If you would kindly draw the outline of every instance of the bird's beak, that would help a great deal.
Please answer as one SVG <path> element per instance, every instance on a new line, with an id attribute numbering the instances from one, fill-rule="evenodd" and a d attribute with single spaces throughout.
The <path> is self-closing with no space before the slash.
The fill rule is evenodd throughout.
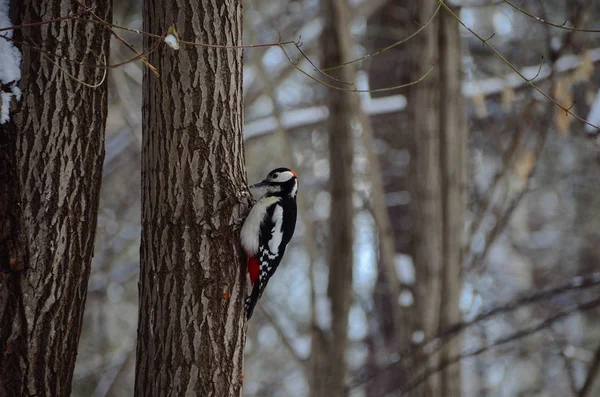
<path id="1" fill-rule="evenodd" d="M 257 183 L 249 186 L 249 188 L 253 189 L 258 188 L 264 187 L 269 185 L 268 181 L 264 180 L 262 181 Z"/>

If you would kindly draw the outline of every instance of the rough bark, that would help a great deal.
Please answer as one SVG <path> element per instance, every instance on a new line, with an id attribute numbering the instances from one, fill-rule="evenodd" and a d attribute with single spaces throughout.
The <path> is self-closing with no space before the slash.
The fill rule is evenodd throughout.
<path id="1" fill-rule="evenodd" d="M 465 160 L 466 135 L 462 121 L 463 115 L 460 93 L 460 37 L 457 24 L 444 12 L 440 12 L 438 18 L 419 35 L 414 48 L 420 64 L 414 74 L 421 75 L 434 63 L 439 63 L 439 70 L 415 87 L 413 104 L 415 147 L 415 162 L 412 168 L 415 176 L 415 198 L 413 202 L 416 220 L 414 226 L 415 262 L 417 281 L 417 303 L 422 314 L 422 328 L 426 338 L 436 335 L 451 324 L 460 321 L 459 296 L 461 281 L 462 255 L 461 246 Z M 430 378 L 422 391 L 426 396 L 461 396 L 460 367 L 458 363 Z M 456 337 L 444 347 L 441 352 L 429 361 L 431 366 L 460 350 L 460 341 Z M 432 15 L 437 4 L 436 0 L 424 0 L 419 5 L 419 20 L 424 21 Z"/>
<path id="2" fill-rule="evenodd" d="M 359 98 L 355 93 L 330 90 L 329 95 L 329 105 L 330 119 L 328 140 L 329 150 L 331 206 L 330 210 L 329 267 L 329 276 L 328 295 L 331 307 L 331 337 L 326 363 L 328 375 L 325 379 L 324 387 L 317 391 L 316 396 L 342 395 L 346 371 L 345 354 L 348 338 L 348 316 L 353 294 L 352 282 L 353 260 L 353 175 L 352 171 L 353 155 L 353 137 L 351 125 L 353 104 L 358 102 Z M 344 0 L 328 0 L 323 7 L 327 27 L 323 33 L 324 61 L 326 65 L 338 65 L 352 59 L 353 52 L 348 29 L 348 3 Z M 353 66 L 343 68 L 338 77 L 345 81 L 355 81 L 355 71 Z"/>
<path id="3" fill-rule="evenodd" d="M 106 83 L 93 90 L 69 77 L 38 51 L 29 46 L 23 46 L 22 80 L 20 85 L 24 95 L 12 122 L 0 127 L 1 161 L 0 190 L 2 235 L 0 239 L 0 375 L 0 396 L 66 396 L 70 393 L 93 250 L 104 149 L 104 132 L 107 109 L 107 90 Z M 100 26 L 79 21 L 64 21 L 57 23 L 23 29 L 15 33 L 16 38 L 63 57 L 92 64 L 103 63 L 108 57 L 109 33 Z M 41 21 L 67 15 L 80 9 L 74 0 L 46 0 L 40 1 L 12 1 L 13 22 L 17 24 Z M 86 82 L 95 83 L 101 80 L 104 71 L 57 60 L 64 70 Z M 97 15 L 110 21 L 111 9 L 109 0 L 95 1 Z"/>
<path id="4" fill-rule="evenodd" d="M 139 319 L 135 392 L 136 396 L 241 396 L 245 314 L 243 302 L 245 294 L 245 272 L 239 240 L 239 223 L 247 209 L 247 203 L 241 194 L 245 185 L 245 172 L 242 133 L 243 120 L 242 97 L 242 50 L 184 46 L 178 51 L 162 46 L 148 58 L 161 74 L 159 79 L 147 70 L 144 77 L 142 173 L 142 230 Z M 146 0 L 144 4 L 144 30 L 161 34 L 174 22 L 180 37 L 198 42 L 222 45 L 240 45 L 242 41 L 242 9 L 240 1 L 178 0 Z M 146 38 L 145 49 L 152 46 L 154 39 Z"/>

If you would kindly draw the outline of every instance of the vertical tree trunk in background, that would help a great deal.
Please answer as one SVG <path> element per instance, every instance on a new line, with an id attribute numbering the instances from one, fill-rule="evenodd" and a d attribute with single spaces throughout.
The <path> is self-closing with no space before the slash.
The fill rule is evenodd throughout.
<path id="1" fill-rule="evenodd" d="M 402 390 L 408 374 L 414 373 L 410 361 L 395 366 L 393 371 L 383 371 L 390 361 L 390 353 L 401 351 L 409 347 L 412 333 L 419 328 L 415 305 L 399 306 L 398 299 L 401 291 L 408 291 L 414 294 L 413 285 L 401 283 L 397 278 L 396 270 L 391 270 L 389 262 L 394 262 L 396 254 L 409 254 L 413 220 L 408 203 L 387 203 L 385 197 L 377 199 L 373 194 L 372 201 L 375 217 L 378 224 L 379 247 L 380 253 L 377 279 L 372 296 L 373 309 L 369 314 L 371 321 L 369 353 L 369 373 L 377 373 L 377 379 L 368 383 L 365 390 L 367 396 L 380 396 L 391 390 Z M 403 153 L 412 153 L 413 128 L 408 126 L 409 112 L 400 111 L 393 113 L 379 115 L 370 119 L 373 127 L 373 135 L 376 140 L 385 144 L 377 157 L 381 165 L 383 194 L 393 196 L 406 193 L 409 189 L 409 170 L 412 166 L 412 161 L 398 161 Z M 420 27 L 414 12 L 419 3 L 411 0 L 396 0 L 387 2 L 377 14 L 368 21 L 369 53 L 386 47 L 411 34 Z M 369 67 L 370 88 L 381 88 L 410 82 L 413 78 L 411 71 L 415 63 L 409 42 L 392 48 L 372 58 Z M 389 96 L 393 94 L 408 95 L 408 91 L 371 93 L 372 98 Z M 389 219 L 390 228 L 385 223 L 385 216 Z"/>
<path id="2" fill-rule="evenodd" d="M 426 338 L 434 336 L 451 324 L 460 321 L 459 300 L 462 260 L 461 244 L 465 163 L 466 135 L 462 121 L 463 115 L 460 93 L 460 37 L 457 24 L 441 9 L 437 19 L 418 35 L 414 45 L 419 63 L 414 76 L 422 76 L 434 63 L 439 65 L 438 70 L 414 88 L 411 104 L 414 117 L 415 154 L 414 171 L 416 196 L 413 202 L 415 214 L 415 264 L 417 280 L 417 304 L 422 315 L 422 327 Z M 430 378 L 422 391 L 424 396 L 441 397 L 456 397 L 461 395 L 460 365 L 454 365 Z M 460 341 L 455 337 L 430 362 L 431 367 L 460 350 Z M 426 21 L 433 13 L 438 4 L 436 0 L 423 0 L 419 7 L 419 21 Z"/>
<path id="3" fill-rule="evenodd" d="M 345 354 L 348 337 L 348 316 L 353 294 L 352 282 L 353 262 L 353 174 L 352 170 L 353 156 L 353 137 L 351 125 L 353 102 L 359 102 L 358 94 L 331 90 L 328 92 L 330 117 L 329 124 L 329 136 L 330 190 L 331 195 L 329 253 L 329 276 L 328 295 L 331 306 L 331 335 L 326 363 L 328 376 L 324 377 L 324 388 L 316 396 L 321 397 L 342 395 L 346 371 Z M 334 66 L 350 60 L 353 53 L 348 30 L 348 5 L 346 0 L 328 0 L 323 3 L 326 29 L 323 33 L 324 64 Z M 355 66 L 348 66 L 341 69 L 338 77 L 345 81 L 355 81 Z"/>
<path id="4" fill-rule="evenodd" d="M 442 180 L 442 189 L 441 202 L 443 214 L 443 227 L 442 231 L 443 241 L 442 282 L 440 314 L 440 332 L 461 321 L 459 302 L 462 285 L 463 244 L 462 240 L 464 220 L 465 194 L 467 179 L 467 133 L 464 121 L 464 112 L 461 90 L 462 75 L 461 70 L 461 39 L 458 23 L 445 11 L 439 17 L 439 54 L 440 76 L 439 125 L 440 137 L 440 165 Z M 446 397 L 460 397 L 462 392 L 460 363 L 448 368 L 442 372 L 442 395 Z M 459 337 L 451 340 L 441 352 L 442 361 L 459 355 L 462 344 Z"/>
<path id="5" fill-rule="evenodd" d="M 22 79 L 20 84 L 24 95 L 12 122 L 0 127 L 2 171 L 0 179 L 2 237 L 0 246 L 0 396 L 69 396 L 82 320 L 94 242 L 104 149 L 104 133 L 107 110 L 107 87 L 106 82 L 93 90 L 69 77 L 38 51 L 23 45 Z M 15 33 L 16 38 L 67 58 L 91 64 L 108 62 L 109 33 L 100 26 L 82 21 L 65 21 L 57 23 L 23 29 Z M 68 15 L 81 9 L 74 0 L 46 0 L 42 1 L 12 1 L 13 24 L 37 22 Z M 101 80 L 104 71 L 57 60 L 65 70 L 83 81 L 93 84 Z M 97 0 L 95 13 L 110 22 L 111 0 Z"/>
<path id="6" fill-rule="evenodd" d="M 163 45 L 148 58 L 161 74 L 159 79 L 147 70 L 144 77 L 142 176 L 142 231 L 139 316 L 135 392 L 136 396 L 241 396 L 245 324 L 244 300 L 245 292 L 245 270 L 241 254 L 238 223 L 248 208 L 240 193 L 246 184 L 242 134 L 243 120 L 242 97 L 242 50 L 184 46 L 177 52 Z M 240 0 L 223 1 L 195 0 L 156 0 L 144 2 L 144 30 L 158 34 L 164 33 L 173 22 L 181 38 L 198 42 L 222 45 L 242 45 L 242 8 Z M 153 39 L 146 38 L 145 49 L 153 45 Z"/>
<path id="7" fill-rule="evenodd" d="M 416 274 L 416 300 L 421 316 L 421 328 L 427 337 L 437 334 L 439 327 L 439 315 L 442 308 L 441 285 L 443 258 L 443 225 L 440 151 L 439 108 L 438 110 L 440 79 L 437 71 L 415 87 L 414 94 L 410 96 L 409 102 L 412 106 L 411 112 L 414 116 L 415 153 L 412 168 L 415 178 L 413 206 L 413 214 L 415 221 L 413 225 L 414 258 Z M 419 62 L 415 70 L 415 75 L 421 75 L 432 65 L 438 62 L 438 25 L 437 20 L 416 36 L 414 42 L 416 57 Z M 436 373 L 420 391 L 419 395 L 430 397 L 442 397 L 440 377 Z M 422 0 L 418 10 L 418 21 L 424 21 L 433 13 L 436 0 Z M 438 364 L 439 359 L 430 359 L 432 367 Z"/>

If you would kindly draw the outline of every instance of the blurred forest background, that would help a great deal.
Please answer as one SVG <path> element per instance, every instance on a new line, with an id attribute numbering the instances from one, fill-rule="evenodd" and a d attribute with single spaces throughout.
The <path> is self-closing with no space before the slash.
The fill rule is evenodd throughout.
<path id="1" fill-rule="evenodd" d="M 297 71 L 277 46 L 244 50 L 245 143 L 249 182 L 261 180 L 269 169 L 282 165 L 295 169 L 300 179 L 300 219 L 288 251 L 248 327 L 243 388 L 245 396 L 366 396 L 428 395 L 423 385 L 440 375 L 445 389 L 430 396 L 558 397 L 600 395 L 600 382 L 592 382 L 600 364 L 600 279 L 600 148 L 591 127 L 574 119 L 534 90 L 481 41 L 431 1 L 394 0 L 334 1 L 248 0 L 244 2 L 244 44 L 270 43 L 301 38 L 303 53 L 318 66 L 334 66 L 385 47 L 411 35 L 432 20 L 417 36 L 387 51 L 354 64 L 335 77 L 355 81 L 358 89 L 379 89 L 416 81 L 435 63 L 433 71 L 423 82 L 400 90 L 347 94 L 312 79 Z M 94 259 L 73 387 L 73 396 L 129 396 L 133 394 L 140 238 L 141 89 L 144 64 L 137 62 L 109 70 L 109 110 L 101 199 Z M 515 1 L 516 6 L 557 26 L 542 23 L 502 1 L 455 0 L 449 3 L 463 22 L 496 48 L 529 79 L 580 116 L 595 124 L 600 124 L 600 33 L 571 31 L 567 28 L 600 29 L 600 2 L 592 0 Z M 123 0 L 114 3 L 114 23 L 142 30 L 141 0 Z M 316 72 L 305 57 L 287 46 L 291 58 L 318 79 L 337 86 L 345 85 Z M 329 215 L 341 208 L 339 194 L 350 189 L 352 212 L 343 219 Z M 111 64 L 131 58 L 131 51 L 113 39 Z M 129 42 L 141 48 L 141 36 L 122 33 Z M 438 128 L 447 132 L 436 140 Z"/>

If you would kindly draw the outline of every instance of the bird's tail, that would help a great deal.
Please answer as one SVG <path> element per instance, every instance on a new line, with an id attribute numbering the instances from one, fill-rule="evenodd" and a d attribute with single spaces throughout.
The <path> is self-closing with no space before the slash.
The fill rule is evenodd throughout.
<path id="1" fill-rule="evenodd" d="M 251 294 L 246 298 L 245 305 L 247 321 L 250 319 L 253 313 L 255 307 L 260 297 L 259 282 L 256 282 L 253 287 L 252 290 Z"/>

